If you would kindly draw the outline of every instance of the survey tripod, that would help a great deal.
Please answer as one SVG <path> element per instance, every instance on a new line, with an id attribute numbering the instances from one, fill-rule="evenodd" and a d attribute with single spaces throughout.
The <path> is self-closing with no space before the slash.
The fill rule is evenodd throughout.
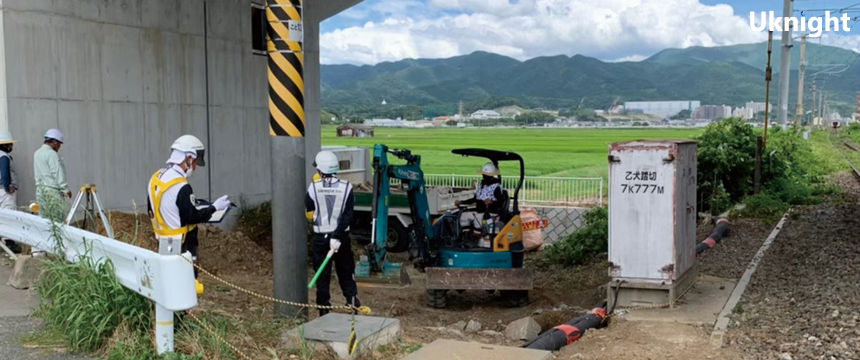
<path id="1" fill-rule="evenodd" d="M 114 235 L 106 214 L 97 194 L 97 187 L 93 184 L 83 184 L 75 199 L 64 224 L 69 226 L 73 219 L 82 200 L 86 199 L 84 209 L 85 214 L 83 228 L 84 230 L 96 232 L 94 214 L 97 210 L 100 218 L 103 223 L 107 237 L 114 239 Z M 91 220 L 92 222 L 92 229 L 88 228 Z"/>

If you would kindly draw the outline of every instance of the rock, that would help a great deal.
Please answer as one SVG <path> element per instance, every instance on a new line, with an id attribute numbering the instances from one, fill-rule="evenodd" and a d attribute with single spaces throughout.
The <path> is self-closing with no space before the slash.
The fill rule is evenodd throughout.
<path id="1" fill-rule="evenodd" d="M 475 333 L 481 330 L 482 326 L 480 322 L 471 319 L 465 327 L 465 331 L 468 333 Z"/>
<path id="2" fill-rule="evenodd" d="M 538 309 L 534 311 L 532 315 L 539 315 L 543 313 L 543 309 Z"/>
<path id="3" fill-rule="evenodd" d="M 831 318 L 835 318 L 839 317 L 840 313 L 839 310 L 834 310 L 832 314 L 831 312 Z"/>
<path id="4" fill-rule="evenodd" d="M 575 353 L 571 358 L 572 359 L 584 359 L 586 358 L 583 354 L 579 353 Z"/>
<path id="5" fill-rule="evenodd" d="M 569 310 L 569 306 L 565 304 L 562 303 L 559 307 L 560 312 L 561 311 L 565 311 Z"/>
<path id="6" fill-rule="evenodd" d="M 808 342 L 814 343 L 819 341 L 820 339 L 814 336 L 809 336 L 807 339 Z"/>
<path id="7" fill-rule="evenodd" d="M 784 353 L 780 355 L 780 360 L 793 360 L 793 359 L 791 355 L 787 353 Z"/>
<path id="8" fill-rule="evenodd" d="M 455 336 L 459 338 L 465 338 L 465 334 L 462 331 L 454 329 L 446 328 L 442 328 L 445 329 L 441 332 L 446 335 L 450 335 Z"/>
<path id="9" fill-rule="evenodd" d="M 506 326 L 505 333 L 506 337 L 511 340 L 521 340 L 528 341 L 534 339 L 540 333 L 541 329 L 540 325 L 531 317 L 526 317 L 512 322 Z"/>
<path id="10" fill-rule="evenodd" d="M 458 321 L 458 322 L 448 327 L 455 330 L 463 331 L 466 329 L 467 323 L 464 321 Z"/>
<path id="11" fill-rule="evenodd" d="M 481 335 L 491 337 L 497 337 L 505 335 L 497 331 L 489 330 L 483 330 L 478 333 Z"/>
<path id="12" fill-rule="evenodd" d="M 36 282 L 40 273 L 41 260 L 28 255 L 18 255 L 14 267 L 13 272 L 9 279 L 8 284 L 17 289 L 28 289 L 35 285 Z"/>

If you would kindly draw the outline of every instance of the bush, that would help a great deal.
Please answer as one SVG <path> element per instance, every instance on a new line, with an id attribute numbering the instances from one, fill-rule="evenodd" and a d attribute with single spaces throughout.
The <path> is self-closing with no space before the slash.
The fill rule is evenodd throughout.
<path id="1" fill-rule="evenodd" d="M 608 212 L 606 207 L 596 207 L 586 213 L 585 216 L 586 225 L 575 232 L 566 238 L 548 247 L 544 255 L 544 260 L 548 263 L 566 266 L 570 266 L 582 264 L 592 260 L 599 256 L 607 253 L 608 249 Z"/>
<path id="2" fill-rule="evenodd" d="M 698 191 L 700 203 L 709 207 L 715 204 L 724 204 L 726 195 L 734 203 L 753 191 L 753 177 L 755 166 L 756 137 L 752 127 L 739 118 L 727 118 L 721 121 L 708 125 L 704 133 L 698 137 Z M 713 212 L 718 209 L 707 208 Z"/>
<path id="3" fill-rule="evenodd" d="M 751 126 L 736 118 L 728 118 L 719 122 L 711 124 L 699 138 L 698 171 L 698 192 L 704 209 L 716 214 L 724 211 L 753 192 L 755 167 L 755 134 Z M 753 209 L 741 212 L 747 216 L 770 217 L 769 210 L 786 209 L 790 205 L 805 205 L 817 203 L 819 199 L 813 194 L 814 186 L 822 181 L 820 175 L 834 170 L 833 165 L 815 154 L 811 142 L 801 139 L 795 126 L 785 130 L 775 128 L 771 129 L 768 135 L 766 147 L 762 152 L 762 194 L 746 199 L 754 203 Z"/>

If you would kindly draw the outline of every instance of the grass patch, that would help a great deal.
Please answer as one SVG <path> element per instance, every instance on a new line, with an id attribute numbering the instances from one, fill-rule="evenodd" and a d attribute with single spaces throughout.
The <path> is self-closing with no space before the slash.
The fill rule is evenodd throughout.
<path id="1" fill-rule="evenodd" d="M 585 213 L 585 223 L 586 225 L 564 239 L 557 242 L 545 250 L 540 264 L 544 265 L 553 264 L 565 266 L 571 266 L 584 264 L 608 253 L 608 209 L 604 207 L 596 207 Z"/>
<path id="2" fill-rule="evenodd" d="M 613 142 L 643 139 L 676 139 L 691 138 L 701 133 L 701 129 L 511 129 L 485 128 L 455 129 L 418 129 L 376 128 L 374 138 L 358 138 L 336 137 L 335 126 L 325 126 L 322 131 L 322 145 L 361 146 L 371 150 L 374 144 L 381 143 L 393 148 L 405 148 L 422 157 L 422 168 L 426 174 L 451 174 L 472 175 L 486 160 L 456 156 L 451 153 L 452 149 L 470 147 L 514 151 L 524 157 L 526 176 L 590 177 L 607 177 L 607 148 Z M 517 165 L 503 162 L 499 165 L 503 174 L 513 174 L 517 172 Z"/>

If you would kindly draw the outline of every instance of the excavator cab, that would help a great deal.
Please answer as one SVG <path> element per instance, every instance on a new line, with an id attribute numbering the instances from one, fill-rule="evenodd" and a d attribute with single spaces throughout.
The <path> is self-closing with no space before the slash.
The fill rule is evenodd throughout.
<path id="1" fill-rule="evenodd" d="M 528 303 L 528 292 L 533 286 L 532 274 L 523 267 L 524 252 L 523 239 L 523 225 L 519 215 L 519 193 L 524 183 L 524 163 L 521 156 L 513 152 L 483 149 L 468 148 L 451 150 L 453 154 L 469 157 L 486 158 L 498 167 L 499 162 L 511 161 L 519 163 L 519 175 L 511 197 L 509 189 L 504 189 L 499 214 L 490 214 L 482 217 L 492 225 L 485 227 L 481 235 L 488 242 L 490 246 L 475 246 L 460 229 L 459 217 L 461 211 L 449 214 L 437 221 L 428 248 L 439 253 L 437 267 L 426 267 L 427 279 L 427 289 L 425 295 L 425 301 L 428 306 L 439 308 L 446 306 L 446 293 L 450 290 L 464 291 L 475 290 L 499 291 L 508 306 L 522 306 Z M 449 228 L 447 232 L 440 229 L 445 223 Z M 502 181 L 502 174 L 497 177 Z M 449 227 L 456 227 L 456 231 Z"/>

